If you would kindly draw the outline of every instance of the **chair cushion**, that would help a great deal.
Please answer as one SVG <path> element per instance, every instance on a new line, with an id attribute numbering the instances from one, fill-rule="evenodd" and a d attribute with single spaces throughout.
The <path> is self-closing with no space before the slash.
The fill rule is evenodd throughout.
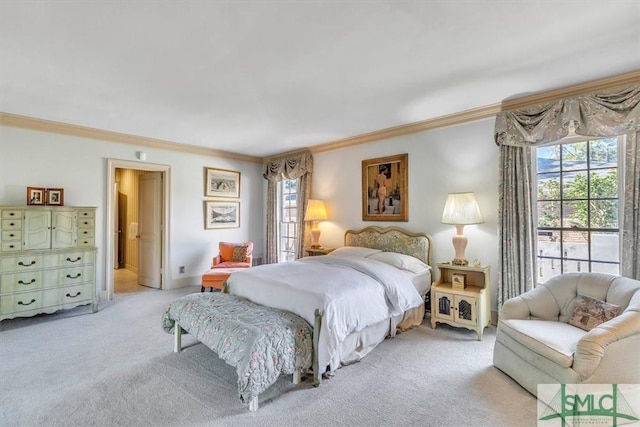
<path id="1" fill-rule="evenodd" d="M 536 320 L 510 319 L 508 320 L 500 320 L 499 327 L 503 333 L 510 337 L 532 352 L 548 359 L 564 368 L 568 368 L 572 366 L 574 353 L 578 342 L 586 333 L 585 331 L 565 323 L 554 321 Z"/>
<path id="2" fill-rule="evenodd" d="M 251 266 L 248 262 L 244 262 L 225 261 L 217 264 L 213 266 L 214 269 L 225 268 L 250 268 Z"/>
<path id="3" fill-rule="evenodd" d="M 604 301 L 584 295 L 579 295 L 576 300 L 575 307 L 571 318 L 569 324 L 584 330 L 589 331 L 595 327 L 617 316 L 621 310 L 618 305 L 608 303 Z"/>

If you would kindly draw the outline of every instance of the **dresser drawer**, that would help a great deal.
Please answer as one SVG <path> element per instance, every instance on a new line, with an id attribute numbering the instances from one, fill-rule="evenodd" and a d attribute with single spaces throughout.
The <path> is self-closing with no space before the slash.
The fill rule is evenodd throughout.
<path id="1" fill-rule="evenodd" d="M 10 295 L 2 295 L 0 302 L 0 308 L 2 316 L 6 314 L 31 310 L 39 310 L 42 306 L 42 292 L 39 291 L 35 292 L 29 292 Z"/>
<path id="2" fill-rule="evenodd" d="M 0 293 L 3 294 L 26 291 L 33 291 L 42 288 L 43 280 L 43 275 L 42 271 L 36 271 L 2 274 L 0 277 Z"/>
<path id="3" fill-rule="evenodd" d="M 78 233 L 77 235 L 78 239 L 82 239 L 93 238 L 94 236 L 94 229 L 88 229 L 90 228 L 82 229 L 84 228 L 80 228 L 78 229 Z"/>
<path id="4" fill-rule="evenodd" d="M 1 242 L 0 245 L 0 250 L 3 252 L 17 251 L 22 249 L 22 242 L 20 241 L 12 241 L 10 242 Z"/>
<path id="5" fill-rule="evenodd" d="M 94 219 L 92 218 L 79 218 L 78 221 L 78 229 L 87 228 L 93 229 L 95 225 L 94 223 Z"/>
<path id="6" fill-rule="evenodd" d="M 93 281 L 94 274 L 93 273 L 93 266 L 85 266 L 81 267 L 74 267 L 66 268 L 58 270 L 58 285 L 67 285 L 84 283 L 89 281 Z"/>
<path id="7" fill-rule="evenodd" d="M 22 211 L 20 210 L 2 210 L 0 214 L 0 218 L 4 220 L 7 219 L 21 219 L 22 215 Z"/>
<path id="8" fill-rule="evenodd" d="M 94 210 L 92 209 L 78 209 L 77 214 L 78 214 L 78 218 L 79 220 L 85 218 L 94 218 Z"/>
<path id="9" fill-rule="evenodd" d="M 95 244 L 95 239 L 93 238 L 78 238 L 77 245 L 79 247 L 93 247 Z"/>
<path id="10" fill-rule="evenodd" d="M 0 264 L 0 272 L 9 272 L 28 271 L 35 270 L 43 268 L 43 260 L 42 255 L 22 255 L 20 256 L 13 256 L 3 257 Z"/>
<path id="11" fill-rule="evenodd" d="M 22 228 L 22 220 L 18 218 L 19 219 L 5 219 L 1 220 L 1 227 L 3 231 L 10 230 L 21 230 Z"/>
<path id="12" fill-rule="evenodd" d="M 3 242 L 10 241 L 21 241 L 22 236 L 22 232 L 19 230 L 10 230 L 6 231 L 4 229 L 1 233 L 1 239 Z"/>
<path id="13" fill-rule="evenodd" d="M 59 304 L 65 305 L 70 304 L 78 304 L 84 301 L 90 302 L 93 298 L 93 290 L 94 284 L 92 283 L 85 284 L 67 287 L 58 289 L 59 299 Z"/>
<path id="14" fill-rule="evenodd" d="M 73 252 L 58 254 L 58 260 L 57 265 L 66 267 L 84 265 L 93 265 L 94 263 L 95 253 L 92 251 L 77 251 Z"/>

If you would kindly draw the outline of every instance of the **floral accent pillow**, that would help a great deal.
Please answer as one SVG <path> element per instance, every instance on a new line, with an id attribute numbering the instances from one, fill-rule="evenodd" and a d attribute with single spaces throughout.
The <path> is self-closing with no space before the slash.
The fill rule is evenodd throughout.
<path id="1" fill-rule="evenodd" d="M 245 262 L 247 257 L 248 247 L 249 246 L 243 245 L 235 246 L 233 250 L 233 254 L 231 260 L 233 262 Z"/>
<path id="2" fill-rule="evenodd" d="M 577 299 L 573 314 L 568 323 L 583 330 L 588 331 L 607 321 L 612 319 L 618 315 L 620 311 L 620 307 L 616 305 L 584 295 L 579 295 Z"/>

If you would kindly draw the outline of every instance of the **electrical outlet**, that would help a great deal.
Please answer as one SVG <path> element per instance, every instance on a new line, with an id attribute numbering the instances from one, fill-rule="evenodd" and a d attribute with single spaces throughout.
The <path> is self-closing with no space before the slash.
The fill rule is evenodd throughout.
<path id="1" fill-rule="evenodd" d="M 185 266 L 179 266 L 179 274 L 184 274 L 185 272 Z"/>

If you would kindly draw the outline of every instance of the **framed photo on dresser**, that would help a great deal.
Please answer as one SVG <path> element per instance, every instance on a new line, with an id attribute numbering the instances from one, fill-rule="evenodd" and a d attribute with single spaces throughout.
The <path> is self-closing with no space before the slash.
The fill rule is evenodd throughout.
<path id="1" fill-rule="evenodd" d="M 35 187 L 27 187 L 27 205 L 45 205 L 45 188 Z"/>
<path id="2" fill-rule="evenodd" d="M 64 190 L 61 188 L 47 188 L 46 191 L 46 204 L 54 206 L 64 206 Z"/>

